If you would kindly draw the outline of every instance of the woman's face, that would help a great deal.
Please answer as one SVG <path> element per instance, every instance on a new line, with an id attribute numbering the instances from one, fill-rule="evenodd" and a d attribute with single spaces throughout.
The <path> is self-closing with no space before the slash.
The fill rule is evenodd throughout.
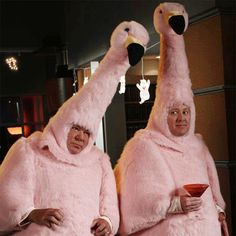
<path id="1" fill-rule="evenodd" d="M 190 108 L 187 106 L 183 104 L 179 104 L 171 107 L 168 113 L 167 120 L 168 126 L 170 131 L 173 135 L 178 137 L 181 136 L 185 135 L 189 130 L 190 126 L 190 118 L 191 120 Z"/>
<path id="2" fill-rule="evenodd" d="M 70 153 L 73 154 L 77 154 L 81 152 L 88 144 L 90 135 L 89 131 L 84 128 L 79 126 L 80 125 L 73 125 L 70 130 L 68 134 L 67 141 L 67 147 Z"/>

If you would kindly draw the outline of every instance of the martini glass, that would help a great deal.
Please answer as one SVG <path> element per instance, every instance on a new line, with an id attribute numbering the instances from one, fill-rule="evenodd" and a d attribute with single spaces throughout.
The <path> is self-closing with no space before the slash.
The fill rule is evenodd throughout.
<path id="1" fill-rule="evenodd" d="M 196 183 L 198 184 L 187 184 L 182 187 L 193 197 L 201 197 L 202 195 L 209 186 L 208 184 L 202 184 Z M 201 216 L 199 212 L 193 211 L 195 212 L 191 212 L 189 213 L 195 217 L 193 218 L 200 219 L 201 217 Z"/>
<path id="2" fill-rule="evenodd" d="M 209 186 L 208 184 L 187 184 L 183 186 L 186 191 L 193 197 L 201 197 L 202 195 Z"/>

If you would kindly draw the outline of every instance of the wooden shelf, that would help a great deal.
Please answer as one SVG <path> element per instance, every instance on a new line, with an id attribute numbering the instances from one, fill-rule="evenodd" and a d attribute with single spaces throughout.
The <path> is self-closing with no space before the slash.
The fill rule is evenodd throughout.
<path id="1" fill-rule="evenodd" d="M 155 95 L 156 86 L 155 84 L 151 84 L 149 89 L 150 95 L 150 100 L 146 101 L 142 104 L 139 104 L 140 99 L 139 95 L 139 91 L 135 84 L 130 84 L 126 86 L 125 101 L 126 120 L 127 140 L 131 138 L 137 130 L 145 128 L 147 124 L 150 113 L 152 109 L 153 103 L 154 105 Z"/>

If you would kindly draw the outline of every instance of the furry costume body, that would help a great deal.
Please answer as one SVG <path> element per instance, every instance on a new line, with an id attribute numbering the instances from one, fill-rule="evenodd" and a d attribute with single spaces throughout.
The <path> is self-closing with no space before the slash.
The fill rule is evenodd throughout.
<path id="1" fill-rule="evenodd" d="M 4 172 L 1 176 L 0 184 L 1 188 L 0 203 L 1 214 L 0 215 L 0 231 L 6 231 L 11 229 L 19 223 L 22 217 L 28 209 L 33 208 L 39 209 L 44 208 L 60 208 L 64 214 L 64 220 L 62 225 L 56 227 L 55 231 L 47 227 L 32 223 L 24 230 L 14 235 L 35 236 L 60 235 L 65 236 L 74 235 L 91 235 L 90 228 L 93 220 L 103 215 L 107 216 L 111 220 L 113 227 L 113 233 L 117 231 L 119 218 L 116 193 L 114 177 L 108 156 L 95 147 L 92 147 L 88 153 L 86 149 L 76 157 L 77 163 L 69 163 L 58 160 L 49 150 L 40 148 L 38 144 L 42 134 L 38 132 L 27 139 L 23 138 L 17 142 L 2 167 Z"/>
<path id="2" fill-rule="evenodd" d="M 207 148 L 199 136 L 194 136 L 188 144 L 184 145 L 179 145 L 171 141 L 160 133 L 156 133 L 148 130 L 140 130 L 127 144 L 115 170 L 117 178 L 118 191 L 120 202 L 121 221 L 120 228 L 121 235 L 136 235 L 151 236 L 155 235 L 176 236 L 220 236 L 221 234 L 216 204 L 224 208 L 225 206 L 220 193 L 219 184 L 217 175 L 213 160 Z M 208 183 L 211 187 L 202 195 L 203 205 L 200 211 L 186 214 L 181 213 L 175 214 L 168 214 L 168 210 L 172 197 L 176 195 L 182 194 L 182 186 L 188 183 Z"/>
<path id="3" fill-rule="evenodd" d="M 94 143 L 101 120 L 116 91 L 121 76 L 125 74 L 130 66 L 128 54 L 125 44 L 130 35 L 146 48 L 149 38 L 146 28 L 136 22 L 132 21 L 119 24 L 114 31 L 111 38 L 111 46 L 104 58 L 88 83 L 81 88 L 77 94 L 66 101 L 59 110 L 55 116 L 51 118 L 43 133 L 37 132 L 27 139 L 21 138 L 9 151 L 0 169 L 0 232 L 12 230 L 20 221 L 24 214 L 31 208 L 60 208 L 65 215 L 63 223 L 54 231 L 46 227 L 32 223 L 24 230 L 15 235 L 34 236 L 52 236 L 56 235 L 67 236 L 86 236 L 91 235 L 90 228 L 94 219 L 104 215 L 109 218 L 112 224 L 112 235 L 116 234 L 119 223 L 119 215 L 115 179 L 108 157 L 97 148 Z M 89 144 L 78 154 L 71 154 L 67 148 L 67 135 L 73 124 L 79 125 L 90 131 Z M 135 57 L 137 63 L 138 57 Z"/>
<path id="4" fill-rule="evenodd" d="M 158 6 L 154 13 L 154 24 L 155 28 L 160 34 L 160 62 L 156 93 L 156 98 L 146 128 L 136 133 L 134 137 L 127 143 L 115 169 L 120 204 L 121 222 L 119 231 L 121 235 L 164 236 L 220 236 L 221 233 L 216 204 L 224 210 L 225 204 L 220 192 L 219 182 L 214 162 L 207 148 L 199 136 L 194 133 L 195 125 L 195 108 L 189 75 L 188 63 L 185 51 L 184 41 L 182 33 L 187 29 L 188 21 L 188 17 L 184 8 L 181 4 L 173 3 L 163 3 Z M 174 198 L 187 193 L 182 191 L 183 185 L 191 183 L 208 183 L 210 186 L 202 196 L 202 202 L 201 211 L 186 213 L 182 212 L 174 213 L 167 213 L 170 207 Z M 183 104 L 189 107 L 191 115 L 189 131 L 184 135 L 177 137 L 170 132 L 167 121 L 167 118 L 170 108 L 177 104 Z M 173 28 L 178 32 L 176 33 Z"/>

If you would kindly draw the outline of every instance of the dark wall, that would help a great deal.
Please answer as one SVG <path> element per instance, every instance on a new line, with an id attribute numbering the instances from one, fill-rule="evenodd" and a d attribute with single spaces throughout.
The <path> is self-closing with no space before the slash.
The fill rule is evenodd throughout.
<path id="1" fill-rule="evenodd" d="M 1 65 L 0 76 L 0 96 L 11 96 L 27 94 L 39 94 L 44 93 L 44 89 L 46 77 L 46 71 L 44 58 L 39 57 L 35 56 L 30 53 L 19 53 L 21 54 L 15 53 L 0 54 L 0 61 Z M 18 71 L 11 70 L 5 61 L 6 57 L 13 55 L 18 61 Z"/>
<path id="2" fill-rule="evenodd" d="M 57 64 L 58 64 L 60 52 L 61 48 L 65 41 L 65 21 L 66 1 L 12 1 L 0 0 L 0 60 L 1 64 L 0 77 L 0 96 L 10 96 L 26 94 L 33 94 L 37 93 L 41 94 L 45 94 L 45 83 L 47 79 L 54 78 Z M 13 56 L 18 59 L 19 67 L 19 71 L 10 71 L 5 62 L 5 57 Z"/>
<path id="3" fill-rule="evenodd" d="M 225 85 L 226 93 L 226 99 L 225 103 L 227 112 L 226 115 L 228 131 L 228 139 L 229 159 L 230 163 L 229 167 L 230 175 L 231 197 L 231 203 L 232 201 L 231 208 L 233 213 L 232 216 L 232 230 L 235 236 L 236 232 L 236 213 L 235 215 L 236 209 L 236 173 L 236 147 L 235 143 L 236 124 L 235 119 L 236 121 L 236 69 L 235 65 L 236 63 L 235 59 L 236 51 L 236 30 L 235 32 L 236 26 L 236 18 L 235 14 L 231 15 L 223 14 L 221 18 L 222 36 L 222 42 L 224 46 L 223 48 L 224 68 Z"/>
<path id="4" fill-rule="evenodd" d="M 43 40 L 48 37 L 60 37 L 64 42 L 65 32 L 65 21 L 64 16 L 66 1 L 24 1 L 0 0 L 0 7 L 1 12 L 0 16 L 1 18 L 0 25 L 1 23 L 0 32 L 1 37 L 0 46 L 1 49 L 37 49 L 43 45 Z"/>

